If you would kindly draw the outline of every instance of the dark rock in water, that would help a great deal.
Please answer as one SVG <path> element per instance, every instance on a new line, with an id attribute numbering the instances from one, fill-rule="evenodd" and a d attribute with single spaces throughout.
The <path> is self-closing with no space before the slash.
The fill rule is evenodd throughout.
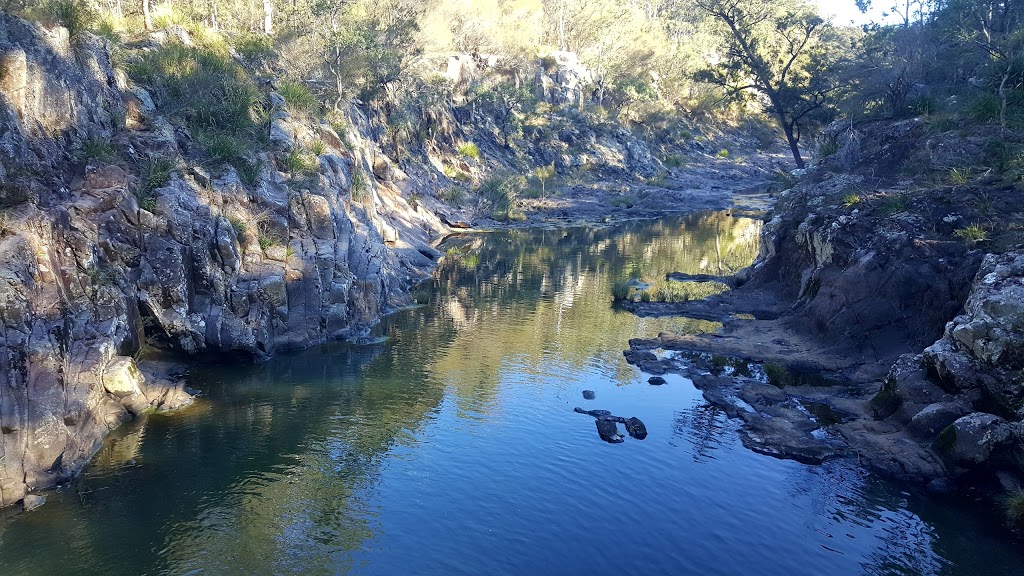
<path id="1" fill-rule="evenodd" d="M 642 440 L 647 437 L 647 429 L 642 421 L 635 417 L 626 418 L 625 425 L 628 435 L 635 439 Z"/>
<path id="2" fill-rule="evenodd" d="M 587 400 L 593 400 L 597 397 L 596 396 L 595 392 L 590 390 L 584 390 L 582 394 L 583 394 L 583 398 Z"/>
<path id="3" fill-rule="evenodd" d="M 663 385 L 667 383 L 666 379 L 660 376 L 653 376 L 648 379 L 648 383 L 652 385 Z"/>
<path id="4" fill-rule="evenodd" d="M 43 505 L 46 501 L 46 497 L 41 495 L 33 494 L 28 494 L 23 499 L 23 509 L 26 511 L 30 511 L 35 509 Z"/>
<path id="5" fill-rule="evenodd" d="M 596 421 L 597 430 L 601 438 L 607 442 L 612 443 L 620 443 L 624 441 L 624 437 L 618 432 L 617 424 L 613 420 L 602 418 L 598 418 Z"/>
<path id="6" fill-rule="evenodd" d="M 606 410 L 585 410 L 581 408 L 577 407 L 573 409 L 574 411 L 581 414 L 585 414 L 590 415 L 596 418 L 613 418 L 610 412 Z"/>
<path id="7" fill-rule="evenodd" d="M 937 478 L 930 481 L 926 484 L 926 488 L 929 492 L 937 494 L 951 494 L 955 492 L 957 488 L 955 482 L 948 478 Z"/>

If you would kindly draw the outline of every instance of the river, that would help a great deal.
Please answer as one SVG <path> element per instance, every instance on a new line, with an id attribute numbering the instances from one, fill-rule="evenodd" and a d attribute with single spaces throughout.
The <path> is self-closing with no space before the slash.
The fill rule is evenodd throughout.
<path id="1" fill-rule="evenodd" d="M 611 306 L 612 287 L 631 276 L 660 281 L 669 272 L 729 274 L 755 258 L 760 222 L 719 212 L 608 227 L 507 231 L 452 239 L 433 281 L 416 292 L 422 305 L 387 317 L 374 332 L 386 342 L 361 346 L 333 343 L 249 367 L 229 364 L 192 369 L 188 381 L 203 394 L 192 407 L 174 414 L 151 415 L 114 433 L 78 480 L 52 493 L 39 510 L 0 518 L 0 575 L 496 574 L 902 575 L 1021 574 L 1024 554 L 995 518 L 964 501 L 937 501 L 843 463 L 810 466 L 751 453 L 738 442 L 735 423 L 707 403 L 685 378 L 668 374 L 666 386 L 653 386 L 621 356 L 629 338 L 716 329 L 713 323 L 682 318 L 642 319 Z M 611 445 L 600 440 L 592 417 L 572 412 L 575 406 L 643 419 L 650 435 Z M 596 400 L 583 400 L 584 389 L 596 392 Z"/>

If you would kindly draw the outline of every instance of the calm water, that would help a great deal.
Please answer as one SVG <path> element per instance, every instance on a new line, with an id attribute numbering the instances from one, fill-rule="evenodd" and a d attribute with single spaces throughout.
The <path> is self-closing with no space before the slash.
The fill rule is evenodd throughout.
<path id="1" fill-rule="evenodd" d="M 447 261 L 420 297 L 426 305 L 388 318 L 378 329 L 389 341 L 369 348 L 335 344 L 254 366 L 209 368 L 191 373 L 191 383 L 205 394 L 194 406 L 177 414 L 152 416 L 112 437 L 79 482 L 55 492 L 40 510 L 0 520 L 0 575 L 140 574 L 438 574 L 581 574 L 810 575 L 839 574 L 1021 574 L 1024 557 L 997 524 L 964 504 L 931 502 L 844 465 L 812 467 L 757 455 L 739 445 L 733 423 L 705 403 L 685 378 L 670 375 L 668 386 L 654 387 L 621 357 L 629 337 L 654 335 L 661 330 L 713 330 L 714 324 L 684 319 L 639 319 L 609 306 L 612 284 L 634 273 L 654 280 L 671 271 L 726 273 L 752 260 L 759 224 L 720 213 L 605 229 L 510 232 L 454 240 Z M 650 433 L 645 440 L 608 445 L 598 438 L 592 418 L 572 412 L 574 405 L 642 418 Z M 596 390 L 597 400 L 582 400 L 583 389 Z"/>

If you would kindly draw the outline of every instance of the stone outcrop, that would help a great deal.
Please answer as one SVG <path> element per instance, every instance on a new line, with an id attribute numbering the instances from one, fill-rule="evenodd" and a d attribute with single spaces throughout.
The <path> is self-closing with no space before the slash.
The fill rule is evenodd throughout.
<path id="1" fill-rule="evenodd" d="M 253 159 L 259 174 L 248 184 L 229 166 L 208 166 L 188 159 L 182 146 L 189 138 L 164 118 L 148 93 L 113 68 L 106 44 L 88 36 L 72 47 L 63 28 L 50 30 L 0 13 L 0 187 L 4 221 L 0 233 L 0 506 L 16 503 L 30 492 L 69 479 L 89 460 L 108 431 L 142 411 L 178 408 L 190 400 L 182 385 L 151 374 L 135 360 L 145 340 L 177 352 L 259 358 L 333 338 L 359 336 L 384 314 L 410 302 L 409 287 L 427 275 L 439 254 L 429 246 L 445 227 L 432 213 L 412 206 L 405 199 L 417 191 L 398 168 L 389 168 L 387 182 L 373 178 L 376 146 L 361 139 L 368 122 L 356 109 L 350 112 L 351 133 L 344 136 L 361 144 L 351 152 L 331 127 L 289 117 L 278 97 L 267 95 L 274 112 L 270 148 Z M 310 176 L 298 179 L 277 171 L 277 155 L 313 139 L 327 143 Z M 169 176 L 152 189 L 143 188 L 141 172 L 156 157 L 170 166 Z M 117 150 L 122 160 L 115 162 L 82 151 L 98 142 Z"/>
<path id="2" fill-rule="evenodd" d="M 901 166 L 945 169 L 980 160 L 977 151 L 988 144 L 983 135 L 929 134 L 921 119 L 832 127 L 823 136 L 834 141 L 835 154 L 818 162 L 795 187 L 781 193 L 762 233 L 761 255 L 752 267 L 724 282 L 734 289 L 702 301 L 638 307 L 638 314 L 672 313 L 724 322 L 723 334 L 713 336 L 662 334 L 658 338 L 631 341 L 626 359 L 652 375 L 675 371 L 690 376 L 708 401 L 743 421 L 741 436 L 746 446 L 767 454 L 813 462 L 838 457 L 852 457 L 889 476 L 949 488 L 952 480 L 1016 491 L 1024 477 L 1024 259 L 1020 246 L 1019 191 L 998 177 L 988 176 L 962 183 L 938 184 L 927 177 L 899 179 Z M 973 222 L 986 222 L 987 240 L 975 241 L 964 230 Z M 690 281 L 707 281 L 713 278 L 680 277 Z"/>

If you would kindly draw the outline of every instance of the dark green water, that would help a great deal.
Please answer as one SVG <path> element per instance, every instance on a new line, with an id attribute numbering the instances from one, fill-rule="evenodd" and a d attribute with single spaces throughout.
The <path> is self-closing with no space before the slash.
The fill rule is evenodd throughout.
<path id="1" fill-rule="evenodd" d="M 734 424 L 704 402 L 686 379 L 670 375 L 668 385 L 655 387 L 621 358 L 629 337 L 656 335 L 660 330 L 711 330 L 713 324 L 685 319 L 640 319 L 610 307 L 612 284 L 632 273 L 656 280 L 669 271 L 726 273 L 751 261 L 756 251 L 757 223 L 720 213 L 612 228 L 498 233 L 456 240 L 450 257 L 421 296 L 426 306 L 393 315 L 379 327 L 388 344 L 366 347 L 333 344 L 254 366 L 221 366 L 191 372 L 191 383 L 205 394 L 194 406 L 177 414 L 152 416 L 112 437 L 78 482 L 57 491 L 40 510 L 0 520 L 0 575 L 260 574 L 688 574 L 703 575 L 944 574 L 1021 574 L 1024 555 L 996 521 L 966 504 L 930 501 L 842 464 L 813 467 L 753 454 L 738 444 Z M 572 412 L 575 405 L 643 419 L 650 436 L 612 446 L 598 439 L 592 418 Z M 596 390 L 596 401 L 582 400 L 583 389 Z"/>

